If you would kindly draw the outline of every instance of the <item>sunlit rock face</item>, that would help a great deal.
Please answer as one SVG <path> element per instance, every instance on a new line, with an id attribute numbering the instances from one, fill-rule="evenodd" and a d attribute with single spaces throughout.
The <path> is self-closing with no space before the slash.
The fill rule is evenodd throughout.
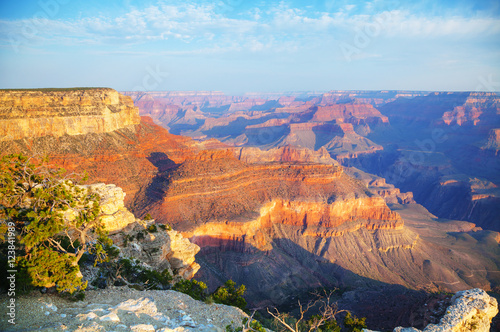
<path id="1" fill-rule="evenodd" d="M 308 163 L 279 161 L 282 156 L 301 155 L 284 149 L 270 150 L 253 158 L 246 158 L 244 149 L 205 150 L 184 162 L 164 180 L 164 197 L 149 206 L 149 210 L 159 221 L 171 224 L 201 248 L 196 261 L 202 266 L 196 277 L 214 287 L 228 277 L 247 286 L 249 300 L 256 306 L 286 302 L 296 294 L 311 288 L 323 286 L 335 286 L 372 285 L 377 282 L 400 284 L 412 288 L 434 290 L 443 287 L 442 280 L 453 280 L 450 289 L 457 290 L 474 285 L 488 284 L 484 276 L 475 276 L 473 280 L 455 277 L 455 269 L 481 268 L 488 258 L 475 260 L 475 253 L 460 252 L 458 260 L 449 256 L 447 247 L 421 237 L 419 226 L 408 228 L 400 215 L 388 208 L 384 199 L 400 203 L 413 203 L 411 197 L 382 190 L 383 197 L 375 193 L 386 184 L 380 179 L 370 185 L 347 175 L 338 163 Z M 469 231 L 475 226 L 471 224 L 465 229 Z M 317 152 L 314 157 L 318 159 L 322 152 Z"/>
<path id="2" fill-rule="evenodd" d="M 100 211 L 99 220 L 112 239 L 115 245 L 119 246 L 121 255 L 136 259 L 161 272 L 167 269 L 171 275 L 180 277 L 184 279 L 191 279 L 201 267 L 195 261 L 195 256 L 200 250 L 199 246 L 192 243 L 175 230 L 164 230 L 155 225 L 153 231 L 148 231 L 148 226 L 154 225 L 154 222 L 149 222 L 136 218 L 124 205 L 125 194 L 121 188 L 111 184 L 98 183 L 79 187 L 91 193 L 97 194 L 100 198 L 99 203 Z"/>
<path id="3" fill-rule="evenodd" d="M 154 124 L 150 118 L 140 117 L 130 98 L 122 95 L 111 89 L 79 89 L 66 91 L 17 90 L 9 91 L 0 91 L 0 150 L 3 154 L 20 152 L 35 157 L 48 156 L 51 162 L 72 172 L 79 173 L 88 172 L 90 183 L 102 182 L 115 184 L 126 192 L 125 205 L 130 208 L 145 201 L 145 191 L 154 180 L 158 173 L 174 167 L 196 151 L 195 144 L 188 138 L 172 135 L 162 128 Z"/>
<path id="4" fill-rule="evenodd" d="M 89 89 L 89 90 L 51 91 L 29 90 L 0 91 L 0 141 L 47 136 L 59 137 L 65 135 L 79 135 L 91 133 L 106 133 L 130 126 L 139 124 L 140 118 L 130 98 L 122 95 L 111 89 Z"/>

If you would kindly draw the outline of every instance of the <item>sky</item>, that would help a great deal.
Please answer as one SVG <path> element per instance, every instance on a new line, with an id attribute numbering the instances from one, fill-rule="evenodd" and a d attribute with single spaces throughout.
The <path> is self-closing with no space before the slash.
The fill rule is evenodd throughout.
<path id="1" fill-rule="evenodd" d="M 495 91 L 500 91 L 500 0 L 403 1 L 399 0 L 350 1 L 346 0 L 272 1 L 230 0 L 198 1 L 28 0 L 20 1 L 0 0 L 0 88 L 74 87 L 79 86 L 109 87 L 119 90 L 165 91 L 200 90 L 222 91 L 226 93 L 350 90 Z"/>

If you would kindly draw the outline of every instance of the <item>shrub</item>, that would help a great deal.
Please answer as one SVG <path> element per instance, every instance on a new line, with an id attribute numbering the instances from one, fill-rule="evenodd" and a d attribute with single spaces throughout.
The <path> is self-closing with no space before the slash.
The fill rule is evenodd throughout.
<path id="1" fill-rule="evenodd" d="M 250 317 L 251 321 L 249 321 L 249 318 L 245 317 L 242 321 L 242 326 L 235 328 L 233 328 L 231 324 L 227 324 L 225 328 L 226 332 L 244 332 L 242 331 L 266 332 L 266 330 L 258 320 L 252 319 L 252 317 Z"/>
<path id="2" fill-rule="evenodd" d="M 246 308 L 247 303 L 243 296 L 246 289 L 245 285 L 240 285 L 240 287 L 236 288 L 236 284 L 233 280 L 228 280 L 224 285 L 219 287 L 212 295 L 215 302 L 232 306 L 235 306 L 243 310 Z"/>
<path id="3" fill-rule="evenodd" d="M 144 216 L 144 220 L 148 221 L 153 219 L 151 215 L 148 213 Z"/>
<path id="4" fill-rule="evenodd" d="M 365 322 L 367 318 L 358 318 L 355 316 L 353 317 L 349 311 L 345 316 L 344 321 L 344 325 L 348 330 L 350 332 L 361 332 L 363 328 L 367 327 Z"/>
<path id="5" fill-rule="evenodd" d="M 162 230 L 167 231 L 171 231 L 172 229 L 172 227 L 168 224 L 159 224 L 159 226 Z"/>
<path id="6" fill-rule="evenodd" d="M 151 224 L 147 229 L 148 232 L 151 233 L 155 233 L 157 232 L 157 228 L 155 224 Z"/>
<path id="7" fill-rule="evenodd" d="M 204 300 L 206 296 L 206 291 L 207 287 L 205 283 L 194 280 L 181 280 L 175 284 L 172 288 L 173 290 L 181 292 L 190 296 L 196 300 Z"/>

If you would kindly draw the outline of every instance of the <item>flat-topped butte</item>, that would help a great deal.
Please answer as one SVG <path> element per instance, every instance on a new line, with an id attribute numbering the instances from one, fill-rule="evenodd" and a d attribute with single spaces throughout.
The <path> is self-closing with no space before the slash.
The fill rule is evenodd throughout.
<path id="1" fill-rule="evenodd" d="M 92 133 L 105 133 L 129 126 L 138 124 L 140 120 L 138 109 L 134 107 L 133 102 L 130 97 L 124 96 L 111 88 L 72 88 L 70 89 L 44 89 L 22 90 L 0 90 L 0 141 L 4 141 L 47 136 L 80 135 Z"/>

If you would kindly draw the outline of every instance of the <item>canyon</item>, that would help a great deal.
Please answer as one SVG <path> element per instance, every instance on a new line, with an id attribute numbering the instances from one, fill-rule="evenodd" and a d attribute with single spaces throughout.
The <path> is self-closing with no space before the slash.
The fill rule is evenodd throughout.
<path id="1" fill-rule="evenodd" d="M 423 92 L 401 91 L 331 91 L 327 93 L 310 93 L 282 95 L 276 94 L 252 94 L 230 98 L 220 93 L 208 96 L 192 96 L 188 93 L 180 97 L 173 98 L 164 93 L 145 93 L 140 96 L 131 94 L 141 114 L 151 116 L 155 122 L 175 133 L 189 136 L 198 141 L 215 138 L 227 145 L 235 147 L 257 147 L 264 150 L 290 145 L 304 147 L 315 151 L 326 149 L 330 156 L 346 167 L 353 166 L 386 179 L 389 183 L 406 192 L 412 192 L 416 201 L 423 205 L 438 217 L 470 221 L 486 229 L 500 231 L 500 177 L 499 137 L 500 117 L 500 99 L 498 94 L 490 92 Z M 246 100 L 248 105 L 246 110 L 233 106 Z"/>
<path id="2" fill-rule="evenodd" d="M 379 295 L 388 289 L 404 297 L 408 305 L 424 291 L 457 291 L 475 287 L 497 291 L 500 280 L 498 273 L 500 237 L 493 226 L 486 231 L 464 218 L 439 218 L 445 215 L 424 207 L 420 191 L 383 173 L 384 168 L 396 167 L 410 138 L 396 142 L 402 147 L 390 147 L 385 141 L 407 121 L 414 122 L 411 109 L 399 125 L 392 105 L 427 98 L 427 94 L 407 92 L 334 92 L 322 94 L 288 96 L 260 95 L 232 97 L 210 92 L 128 93 L 131 97 L 123 96 L 110 89 L 80 90 L 70 91 L 0 91 L 3 135 L 0 144 L 2 154 L 19 152 L 40 157 L 47 154 L 53 163 L 73 172 L 89 172 L 89 183 L 114 183 L 125 191 L 124 206 L 140 217 L 149 213 L 159 222 L 168 224 L 200 248 L 195 261 L 201 267 L 194 277 L 206 282 L 212 290 L 228 279 L 247 285 L 247 298 L 253 308 L 294 302 L 298 295 L 319 287 L 350 289 L 359 295 L 367 288 L 378 289 Z M 459 185 L 474 188 L 476 205 L 491 200 L 493 207 L 483 206 L 477 219 L 485 218 L 485 213 L 495 214 L 496 179 L 478 175 L 475 179 L 464 176 Z M 477 116 L 459 109 L 445 116 L 429 107 L 428 114 L 441 114 L 433 124 L 448 126 L 457 118 L 471 117 L 470 125 L 480 126 L 483 117 L 495 117 L 492 105 Z M 477 137 L 486 140 L 475 148 L 496 161 L 494 123 L 489 123 L 478 131 Z M 376 308 L 354 308 L 355 314 L 367 316 L 375 328 L 386 329 L 396 326 L 389 316 L 403 317 L 404 304 L 399 310 L 378 318 L 368 314 Z M 438 176 L 448 176 L 438 185 L 425 177 L 419 183 L 432 183 L 432 190 L 455 185 L 456 174 L 437 164 L 430 170 Z M 474 97 L 458 95 L 460 102 L 467 100 L 478 108 L 495 96 Z M 438 205 L 444 194 L 431 195 Z M 455 207 L 468 209 L 460 199 Z M 32 114 L 29 122 L 18 114 Z M 415 174 L 424 174 L 426 165 L 422 166 Z M 52 133 L 54 123 L 61 127 Z M 19 130 L 27 125 L 33 130 Z"/>

